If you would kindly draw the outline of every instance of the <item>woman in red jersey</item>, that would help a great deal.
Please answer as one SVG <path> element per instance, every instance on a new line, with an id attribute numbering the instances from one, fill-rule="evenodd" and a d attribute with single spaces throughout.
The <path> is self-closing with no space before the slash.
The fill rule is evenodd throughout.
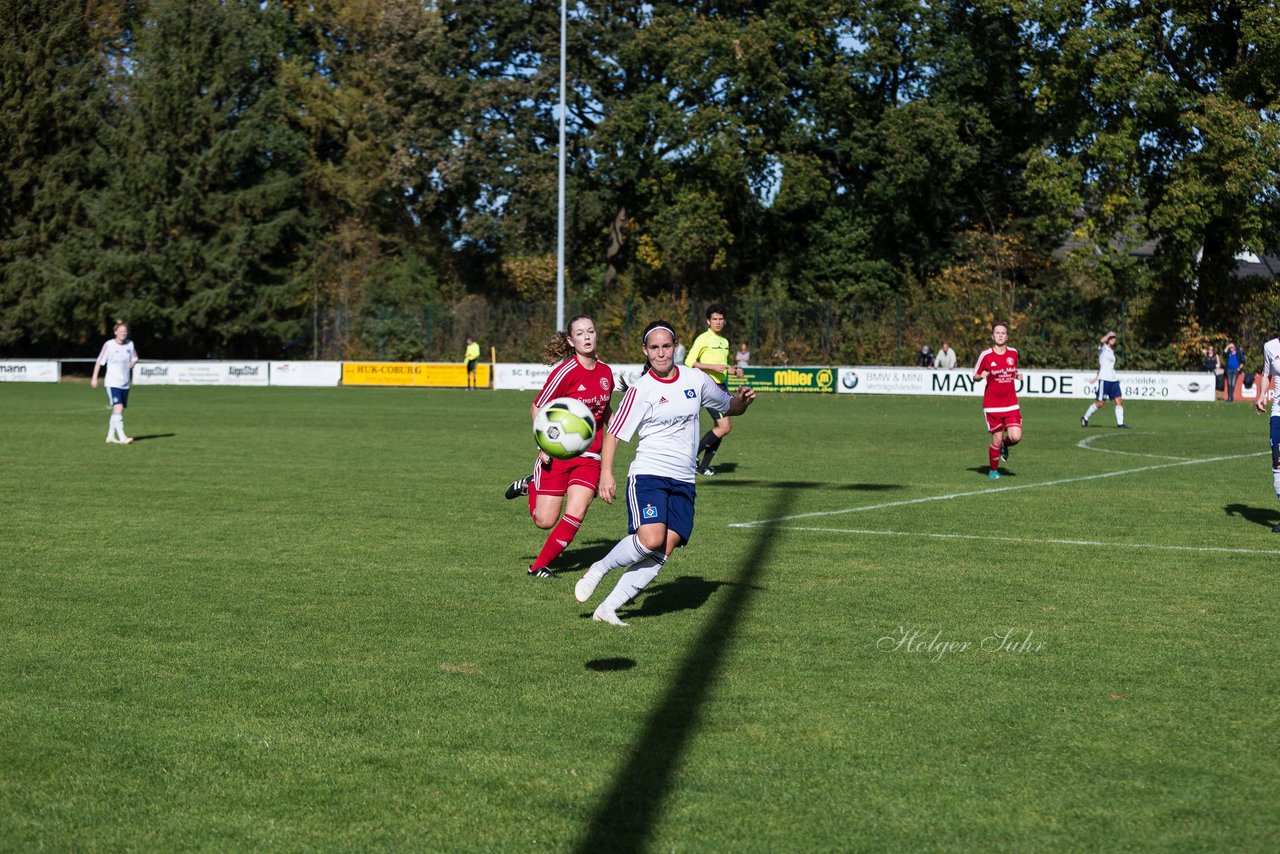
<path id="1" fill-rule="evenodd" d="M 1016 349 L 1007 346 L 1008 330 L 1006 325 L 997 323 L 992 328 L 992 345 L 980 354 L 974 372 L 975 381 L 986 381 L 983 399 L 983 409 L 991 441 L 988 450 L 990 479 L 1000 478 L 999 463 L 1001 459 L 1007 460 L 1009 448 L 1019 443 L 1022 437 L 1022 423 L 1016 391 L 1016 381 L 1022 378 Z"/>
<path id="2" fill-rule="evenodd" d="M 555 578 L 549 566 L 572 542 L 595 495 L 600 476 L 600 452 L 614 384 L 613 370 L 596 357 L 597 334 L 593 320 L 585 315 L 570 319 L 567 332 L 557 331 L 544 348 L 543 361 L 554 366 L 541 391 L 531 406 L 531 419 L 536 419 L 539 410 L 554 398 L 568 397 L 580 400 L 592 411 L 596 422 L 596 436 L 586 452 L 570 460 L 558 460 L 539 450 L 533 473 L 512 483 L 506 490 L 508 500 L 527 493 L 531 517 L 538 528 L 551 531 L 537 557 L 528 570 L 529 577 Z"/>

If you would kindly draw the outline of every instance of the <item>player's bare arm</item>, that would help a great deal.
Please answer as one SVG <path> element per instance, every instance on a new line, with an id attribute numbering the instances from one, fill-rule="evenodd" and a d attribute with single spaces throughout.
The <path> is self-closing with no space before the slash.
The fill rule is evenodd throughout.
<path id="1" fill-rule="evenodd" d="M 607 504 L 612 504 L 616 494 L 616 481 L 613 474 L 613 466 L 618 440 L 613 434 L 606 433 L 603 438 L 601 450 L 601 470 L 599 483 L 597 487 L 597 496 Z"/>

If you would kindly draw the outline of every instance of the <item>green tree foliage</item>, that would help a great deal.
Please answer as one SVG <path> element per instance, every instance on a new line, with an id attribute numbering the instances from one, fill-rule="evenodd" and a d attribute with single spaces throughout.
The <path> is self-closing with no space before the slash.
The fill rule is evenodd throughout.
<path id="1" fill-rule="evenodd" d="M 1232 277 L 1234 253 L 1279 246 L 1277 102 L 1280 17 L 1261 0 L 1194 4 L 876 0 L 855 4 L 823 0 L 595 0 L 569 4 L 567 117 L 567 271 L 570 299 L 612 311 L 633 303 L 694 318 L 707 300 L 850 306 L 848 357 L 910 350 L 902 335 L 946 335 L 945 325 L 1022 318 L 1054 357 L 1124 318 L 1154 346 L 1180 334 L 1189 313 L 1207 329 L 1232 329 L 1258 301 Z M 537 0 L 48 0 L 1 0 L 0 99 L 5 201 L 0 220 L 0 349 L 19 353 L 80 347 L 119 315 L 146 329 L 147 352 L 415 356 L 443 348 L 440 303 L 479 324 L 494 303 L 549 301 L 555 280 L 560 35 L 558 5 Z M 781 352 L 810 352 L 786 323 L 822 327 L 827 344 L 841 339 L 839 325 L 780 309 L 768 312 L 768 341 Z M 1159 238 L 1156 264 L 1136 263 L 1130 250 Z M 1064 260 L 1053 254 L 1067 237 L 1082 249 Z"/>
<path id="2" fill-rule="evenodd" d="M 109 138 L 109 149 L 118 162 L 93 211 L 102 254 L 96 268 L 106 293 L 100 311 L 124 317 L 180 354 L 281 352 L 301 334 L 300 292 L 296 261 L 314 231 L 302 183 L 306 149 L 293 109 L 277 82 L 284 31 L 281 10 L 251 2 L 156 0 L 141 11 L 125 61 L 112 80 L 120 102 Z"/>
<path id="3" fill-rule="evenodd" d="M 1133 1 L 1103 4 L 1085 2 L 1026 5 L 1039 107 L 1050 119 L 1054 130 L 1033 169 L 1037 190 L 1055 200 L 1060 214 L 1073 201 L 1077 206 L 1077 234 L 1096 257 L 1114 256 L 1145 240 L 1159 238 L 1158 289 L 1150 302 L 1149 331 L 1172 336 L 1187 305 L 1211 324 L 1238 324 L 1244 303 L 1235 275 L 1235 255 L 1247 247 L 1259 252 L 1280 245 L 1280 202 L 1275 189 L 1280 172 L 1280 64 L 1280 19 L 1274 3 L 1260 0 L 1158 4 Z"/>
<path id="4" fill-rule="evenodd" d="M 106 181 L 110 158 L 103 143 L 110 105 L 105 86 L 104 44 L 113 40 L 117 11 L 108 4 L 86 4 L 77 0 L 0 0 L 0 186 L 0 348 L 31 353 L 54 353 L 67 346 L 81 345 L 98 333 L 97 310 L 102 297 L 92 250 L 95 241 L 88 202 Z"/>

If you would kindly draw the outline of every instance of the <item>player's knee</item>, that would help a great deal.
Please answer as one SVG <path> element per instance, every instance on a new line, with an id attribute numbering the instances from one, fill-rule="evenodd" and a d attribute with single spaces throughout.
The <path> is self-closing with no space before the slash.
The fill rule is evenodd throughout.
<path id="1" fill-rule="evenodd" d="M 541 529 L 546 530 L 552 529 L 558 523 L 558 517 L 554 516 L 546 517 L 535 514 L 534 519 L 535 526 Z"/>
<path id="2" fill-rule="evenodd" d="M 731 422 L 729 418 L 724 418 L 716 424 L 716 431 L 721 438 L 728 436 L 731 431 Z"/>
<path id="3" fill-rule="evenodd" d="M 638 539 L 642 547 L 651 551 L 661 551 L 665 545 L 666 533 L 664 525 L 658 530 L 641 532 L 637 534 Z"/>

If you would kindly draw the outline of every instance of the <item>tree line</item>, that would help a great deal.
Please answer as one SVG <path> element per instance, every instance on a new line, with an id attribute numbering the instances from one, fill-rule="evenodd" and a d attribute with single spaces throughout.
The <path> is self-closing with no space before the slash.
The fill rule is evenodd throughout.
<path id="1" fill-rule="evenodd" d="M 1006 320 L 1045 361 L 1081 361 L 1101 327 L 1123 325 L 1135 361 L 1171 367 L 1192 359 L 1203 341 L 1227 334 L 1255 344 L 1280 328 L 1280 301 L 1270 280 L 1237 277 L 1237 254 L 1280 248 L 1280 17 L 1273 2 L 1023 2 L 891 0 L 579 0 L 568 4 L 566 281 L 571 301 L 600 312 L 681 310 L 710 301 L 777 309 L 838 305 L 852 332 L 832 338 L 842 361 L 898 360 L 922 339 L 976 345 L 993 319 Z M 0 157 L 4 158 L 0 234 L 0 353 L 65 356 L 104 336 L 117 316 L 143 331 L 153 356 L 358 357 L 391 348 L 399 358 L 457 350 L 469 318 L 526 316 L 550 332 L 556 273 L 559 3 L 533 0 L 0 0 Z M 806 329 L 784 329 L 780 318 L 756 347 L 803 348 Z M 427 317 L 453 317 L 443 334 Z"/>

